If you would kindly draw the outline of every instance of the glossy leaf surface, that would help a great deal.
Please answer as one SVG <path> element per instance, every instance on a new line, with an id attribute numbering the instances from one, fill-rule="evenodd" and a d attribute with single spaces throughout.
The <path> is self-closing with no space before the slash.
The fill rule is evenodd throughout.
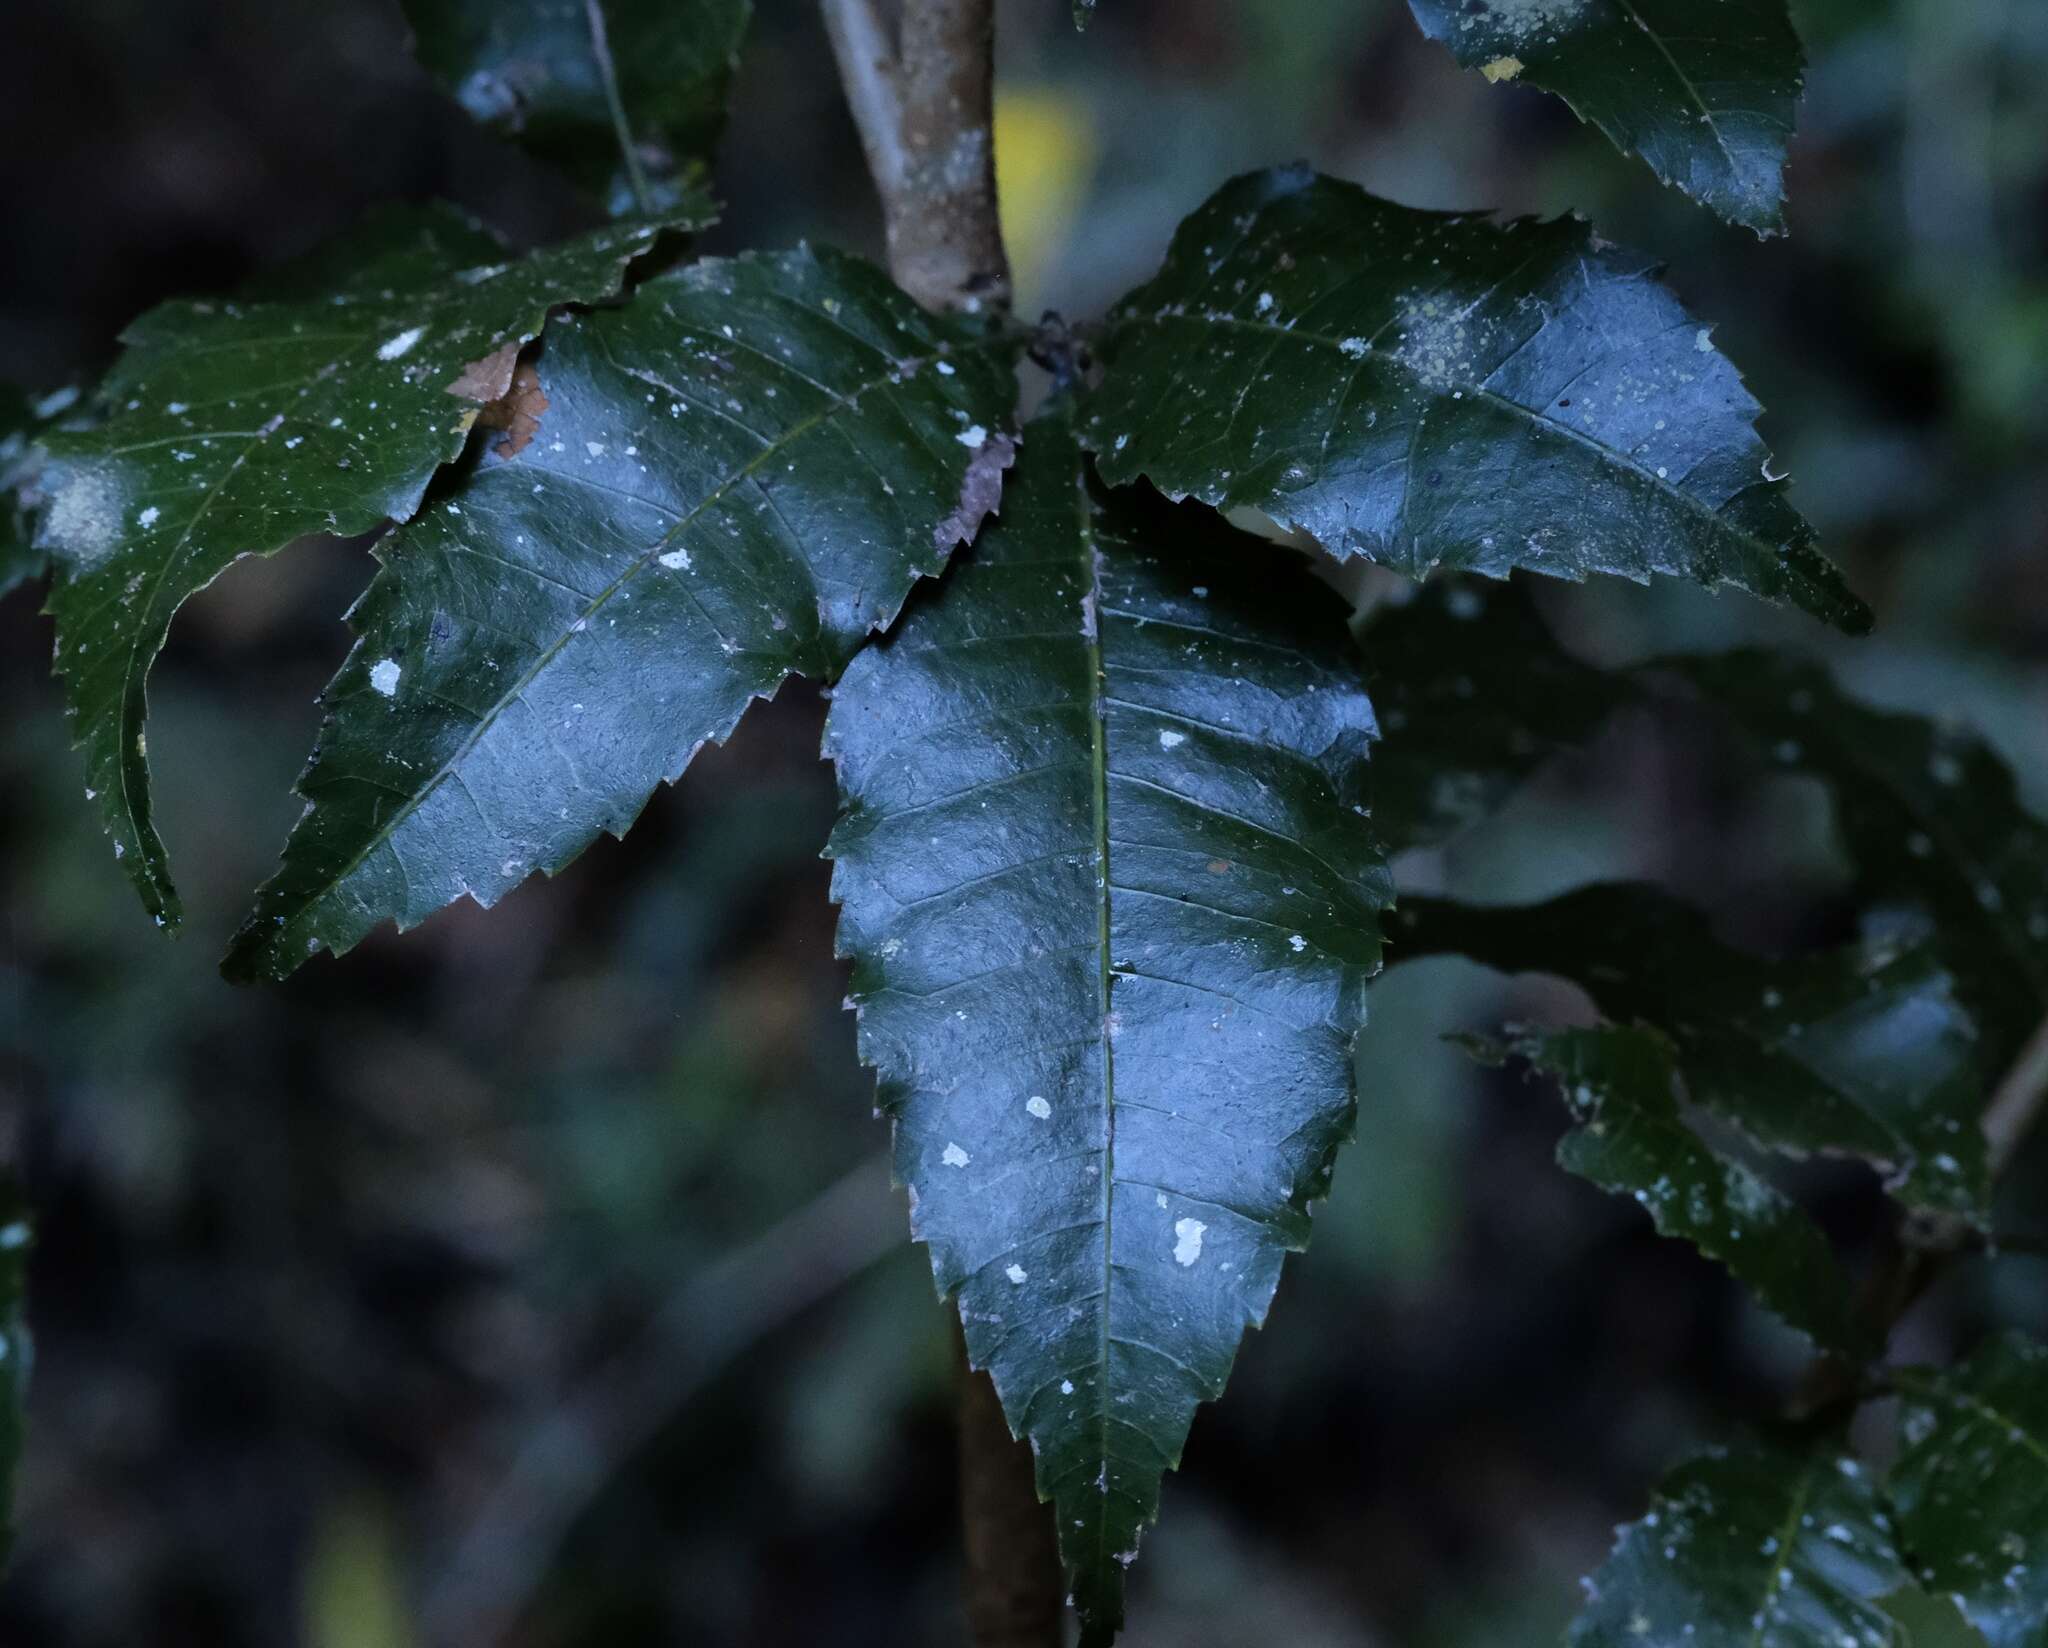
<path id="1" fill-rule="evenodd" d="M 615 228 L 516 260 L 452 213 L 379 220 L 364 247 L 335 254 L 332 295 L 291 301 L 166 303 L 124 333 L 127 347 L 99 391 L 111 413 L 92 429 L 50 433 L 37 541 L 59 569 L 49 603 L 57 623 L 56 666 L 66 679 L 91 791 L 126 870 L 161 926 L 179 918 L 164 847 L 153 825 L 144 731 L 147 675 L 179 606 L 244 554 L 273 552 L 308 533 L 356 534 L 413 513 L 436 469 L 459 453 L 481 407 L 507 391 L 518 346 L 535 336 L 552 306 L 616 294 L 628 263 L 648 247 L 654 227 Z"/>
<path id="2" fill-rule="evenodd" d="M 1497 83 L 1516 80 L 1557 94 L 1622 150 L 1640 155 L 1660 178 L 1729 220 L 1766 234 L 1782 230 L 1786 151 L 1803 82 L 1803 53 L 1784 0 L 1409 0 L 1424 33 L 1448 47 L 1460 63 Z"/>
<path id="3" fill-rule="evenodd" d="M 1516 566 L 1556 576 L 1672 574 L 1793 604 L 1852 632 L 1867 628 L 1870 614 L 1816 547 L 1753 427 L 1759 408 L 1705 328 L 1656 280 L 1650 259 L 1599 243 L 1585 223 L 1489 220 L 1401 207 L 1295 167 L 1236 178 L 1180 225 L 1159 275 L 1117 305 L 1102 340 L 1107 370 L 1090 406 L 1086 436 L 1113 484 L 1147 478 L 1171 495 L 1260 510 L 1343 556 L 1360 555 L 1419 577 L 1442 566 L 1500 577 Z"/>
<path id="4" fill-rule="evenodd" d="M 1489 907 L 1404 898 L 1397 928 L 1397 954 L 1457 953 L 1501 971 L 1551 973 L 1583 987 L 1610 1021 L 1654 1027 L 1673 1043 L 1689 1096 L 1767 1146 L 1796 1153 L 1827 1152 L 1861 1156 L 1883 1167 L 1893 1192 L 1909 1206 L 1981 1219 L 1988 1191 L 1985 1141 L 1979 1122 L 1986 1098 L 1974 1023 L 1956 999 L 1950 976 L 1928 950 L 1849 950 L 1781 960 L 1758 958 L 1722 944 L 1702 915 L 1649 886 L 1593 886 L 1532 907 Z"/>
<path id="5" fill-rule="evenodd" d="M 1746 1166 L 1716 1153 L 1684 1123 L 1679 1105 L 1677 1053 L 1669 1041 L 1651 1030 L 1608 1027 L 1516 1035 L 1489 1054 L 1518 1057 L 1559 1082 L 1577 1125 L 1558 1145 L 1559 1165 L 1608 1191 L 1637 1200 L 1663 1235 L 1684 1240 L 1723 1264 L 1771 1310 L 1826 1348 L 1854 1355 L 1868 1350 L 1851 1322 L 1851 1286 L 1818 1227 L 1802 1209 Z"/>
<path id="6" fill-rule="evenodd" d="M 1744 1439 L 1681 1465 L 1659 1485 L 1649 1515 L 1623 1528 L 1608 1563 L 1586 1584 L 1589 1601 L 1567 1636 L 1572 1648 L 1913 1648 L 1904 1628 L 1883 1604 L 1887 1596 L 1910 1583 L 1885 1511 L 1863 1466 L 1827 1447 L 1804 1451 Z"/>
<path id="7" fill-rule="evenodd" d="M 1991 1648 L 2034 1648 L 2048 1637 L 2048 1347 L 2011 1335 L 1988 1342 L 1962 1366 L 1944 1373 L 1915 1369 L 1899 1370 L 1902 1450 L 1890 1482 L 1902 1536 L 1928 1590 L 1955 1597 Z"/>
<path id="8" fill-rule="evenodd" d="M 750 0 L 403 0 L 420 60 L 474 118 L 518 142 L 607 200 L 615 212 L 664 210 L 674 205 L 723 126 L 727 94 L 751 11 Z"/>
<path id="9" fill-rule="evenodd" d="M 1201 509 L 1094 486 L 1070 429 L 1056 412 L 1030 426 L 1000 514 L 939 590 L 920 599 L 893 637 L 857 658 L 836 692 L 826 734 L 846 809 L 830 846 L 863 1057 L 878 1068 L 878 1104 L 895 1122 L 895 1160 L 942 1290 L 957 1295 L 972 1361 L 991 1370 L 1013 1428 L 1031 1440 L 1089 1642 L 1107 1641 L 1122 1615 L 1122 1580 L 1199 1404 L 1221 1393 L 1244 1329 L 1263 1320 L 1286 1252 L 1300 1249 L 1355 1111 L 1350 1053 L 1391 887 L 1361 815 L 1372 714 L 1338 600 L 1294 562 Z"/>
<path id="10" fill-rule="evenodd" d="M 994 503 L 1011 443 L 1000 431 L 1015 398 L 1009 345 L 925 314 L 869 264 L 834 253 L 802 251 L 698 263 L 644 284 L 628 306 L 554 324 L 536 372 L 545 403 L 536 434 L 515 452 L 489 448 L 461 487 L 379 548 L 383 567 L 351 616 L 360 637 L 329 690 L 318 752 L 298 785 L 310 804 L 227 962 L 232 976 L 283 977 L 315 950 L 346 951 L 382 920 L 409 927 L 464 894 L 488 906 L 535 871 L 559 869 L 601 833 L 623 834 L 659 783 L 676 778 L 702 744 L 727 736 L 747 704 L 798 672 L 829 679 Z"/>

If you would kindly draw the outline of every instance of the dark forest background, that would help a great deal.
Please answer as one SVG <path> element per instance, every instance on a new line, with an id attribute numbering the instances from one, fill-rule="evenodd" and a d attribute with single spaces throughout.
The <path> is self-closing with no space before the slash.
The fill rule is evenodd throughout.
<path id="1" fill-rule="evenodd" d="M 0 1152 L 19 1161 L 41 1224 L 32 1273 L 38 1356 L 16 1557 L 0 1598 L 6 1648 L 580 1648 L 958 1644 L 949 1333 L 886 1177 L 831 941 L 820 695 L 793 685 L 655 801 L 635 832 L 485 915 L 467 906 L 261 992 L 221 984 L 212 964 L 298 811 L 289 794 L 369 562 L 363 543 L 320 540 L 234 570 L 186 611 L 156 678 L 150 739 L 191 930 L 168 945 L 141 915 L 85 805 L 33 596 L 0 605 Z M 1765 639 L 1823 654 L 1867 697 L 1972 722 L 2004 750 L 2037 808 L 2048 808 L 2048 14 L 2036 0 L 1796 0 L 1812 66 L 1790 178 L 1792 237 L 1764 244 L 1697 211 L 1543 95 L 1461 74 L 1391 0 L 1107 0 L 1083 37 L 1060 0 L 1006 0 L 998 148 L 1022 308 L 1086 316 L 1154 268 L 1172 224 L 1227 173 L 1299 156 L 1409 204 L 1588 213 L 1608 236 L 1652 249 L 1756 389 L 1800 506 L 1880 614 L 1876 638 L 1852 644 L 1741 597 L 1625 586 L 1541 590 L 1559 632 L 1601 659 Z M 1550 1165 L 1563 1109 L 1537 1085 L 1470 1067 L 1439 1036 L 1574 1000 L 1563 988 L 1442 962 L 1395 968 L 1372 994 L 1358 1139 L 1225 1403 L 1204 1413 L 1134 1580 L 1132 1648 L 1486 1648 L 1553 1641 L 1610 1535 L 1677 1455 L 1781 1398 L 1804 1348 L 1645 1219 Z M 393 198 L 451 197 L 524 245 L 583 225 L 578 202 L 447 104 L 409 60 L 396 0 L 5 0 L 0 9 L 0 379 L 47 390 L 102 370 L 127 319 L 165 297 L 226 289 Z M 1467 838 L 1401 865 L 1405 886 L 1523 899 L 1612 874 L 1666 878 L 1740 942 L 1775 949 L 1846 936 L 1842 867 L 1819 790 L 1757 773 L 1701 719 L 1630 715 Z M 813 238 L 873 251 L 877 222 L 813 4 L 763 0 L 717 177 L 730 212 L 708 250 Z M 1908 1321 L 1904 1344 L 1941 1354 L 1993 1318 L 2048 1330 L 2048 1265 L 1967 1266 Z M 1801 1180 L 1852 1241 L 1878 1219 L 1866 1174 L 1817 1164 Z M 2016 1218 L 2043 1206 L 2048 1163 L 2014 1180 Z"/>

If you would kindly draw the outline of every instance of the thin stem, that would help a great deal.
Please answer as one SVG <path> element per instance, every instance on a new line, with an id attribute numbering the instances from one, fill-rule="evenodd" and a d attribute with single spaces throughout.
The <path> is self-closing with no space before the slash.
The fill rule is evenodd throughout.
<path id="1" fill-rule="evenodd" d="M 872 178 L 885 198 L 900 191 L 908 168 L 902 140 L 902 110 L 897 90 L 895 50 L 873 0 L 822 0 L 821 11 Z"/>
<path id="2" fill-rule="evenodd" d="M 994 0 L 904 0 L 896 49 L 891 52 L 873 0 L 821 0 L 827 27 L 884 212 L 889 264 L 896 282 L 928 308 L 978 313 L 1008 310 L 1012 282 L 997 209 L 992 131 Z"/>
<path id="3" fill-rule="evenodd" d="M 1996 1091 L 1982 1121 L 1987 1140 L 1990 1171 L 1995 1180 L 2010 1166 L 2048 1099 L 2048 1018 L 2044 1018 Z"/>
<path id="4" fill-rule="evenodd" d="M 619 144 L 623 163 L 638 209 L 643 213 L 652 213 L 653 197 L 640 160 L 620 91 L 615 63 L 609 45 L 607 29 L 599 0 L 586 0 L 586 14 L 593 55 L 600 73 L 610 115 Z"/>

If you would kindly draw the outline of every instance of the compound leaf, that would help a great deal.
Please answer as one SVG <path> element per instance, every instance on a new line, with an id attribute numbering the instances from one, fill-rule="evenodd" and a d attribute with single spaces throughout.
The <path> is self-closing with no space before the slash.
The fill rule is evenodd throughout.
<path id="1" fill-rule="evenodd" d="M 1661 1034 L 1640 1028 L 1603 1027 L 1515 1035 L 1499 1046 L 1480 1045 L 1483 1057 L 1518 1057 L 1559 1082 L 1577 1125 L 1558 1145 L 1559 1165 L 1612 1193 L 1630 1196 L 1644 1208 L 1661 1234 L 1688 1241 L 1747 1285 L 1767 1307 L 1825 1348 L 1855 1357 L 1870 1349 L 1852 1321 L 1850 1284 L 1817 1225 L 1800 1207 L 1747 1167 L 1718 1154 L 1684 1123 L 1679 1104 L 1677 1050 Z"/>
<path id="2" fill-rule="evenodd" d="M 1362 555 L 1419 577 L 1441 566 L 1502 576 L 1516 566 L 1556 576 L 1673 574 L 1797 605 L 1853 633 L 1870 619 L 1789 503 L 1753 425 L 1759 408 L 1708 333 L 1656 279 L 1650 259 L 1599 243 L 1584 223 L 1488 220 L 1401 207 L 1298 167 L 1236 178 L 1181 224 L 1159 275 L 1117 305 L 1101 343 L 1107 370 L 1089 408 L 1086 437 L 1113 485 L 1145 477 L 1172 496 L 1252 508 L 1311 534 L 1338 556 Z"/>
<path id="3" fill-rule="evenodd" d="M 419 59 L 474 119 L 515 140 L 605 199 L 614 213 L 666 211 L 690 185 L 723 125 L 729 87 L 751 12 L 750 0 L 403 0 Z"/>
<path id="4" fill-rule="evenodd" d="M 1912 1642 L 1887 1606 L 1891 1595 L 1910 1584 L 1889 1520 L 1865 1468 L 1828 1446 L 1803 1450 L 1745 1438 L 1702 1455 L 1673 1471 L 1658 1487 L 1649 1514 L 1622 1529 L 1608 1562 L 1586 1585 L 1589 1600 L 1567 1635 L 1571 1648 L 1909 1648 Z"/>
<path id="5" fill-rule="evenodd" d="M 1689 1096 L 1766 1146 L 1795 1153 L 1826 1152 L 1861 1156 L 1882 1167 L 1898 1199 L 1914 1208 L 1982 1220 L 1989 1192 L 1986 1144 L 1980 1124 L 1986 1096 L 1974 1022 L 1956 999 L 1951 976 L 1928 949 L 1853 949 L 1785 960 L 1766 960 L 1723 945 L 1702 915 L 1652 887 L 1602 884 L 1530 907 L 1483 907 L 1433 899 L 1403 900 L 1398 929 L 1401 955 L 1456 953 L 1506 972 L 1547 972 L 1580 985 L 1610 1021 L 1657 1028 L 1674 1045 Z"/>
<path id="6" fill-rule="evenodd" d="M 1803 77 L 1803 49 L 1782 0 L 1512 0 L 1409 0 L 1423 31 L 1492 82 L 1523 81 L 1559 96 L 1621 149 L 1642 156 L 1659 178 L 1728 219 L 1766 235 L 1783 230 L 1783 172 Z"/>
<path id="7" fill-rule="evenodd" d="M 1107 1641 L 1121 1618 L 1122 1579 L 1200 1403 L 1221 1393 L 1244 1329 L 1263 1320 L 1286 1252 L 1300 1249 L 1355 1110 L 1350 1054 L 1392 889 L 1361 816 L 1372 715 L 1338 601 L 1305 572 L 1205 510 L 1094 484 L 1063 410 L 1032 424 L 999 520 L 887 641 L 856 658 L 836 692 L 826 732 L 845 807 L 830 848 L 863 1057 L 878 1068 L 878 1105 L 895 1121 L 895 1162 L 942 1290 L 957 1294 L 971 1359 L 991 1372 L 1014 1430 L 1031 1440 L 1089 1642 Z"/>
<path id="8" fill-rule="evenodd" d="M 1902 1449 L 1889 1486 L 1905 1544 L 1928 1590 L 1955 1597 L 1991 1648 L 2032 1648 L 2048 1638 L 2048 1348 L 2013 1334 L 1991 1340 L 1963 1365 L 1948 1371 L 1903 1369 L 1893 1372 L 1903 1396 L 1900 1419 Z"/>
<path id="9" fill-rule="evenodd" d="M 537 334 L 553 306 L 610 297 L 657 229 L 617 227 L 515 260 L 452 213 L 379 220 L 365 247 L 337 254 L 331 294 L 288 301 L 169 303 L 145 315 L 123 334 L 127 347 L 99 391 L 110 414 L 92 428 L 48 433 L 37 543 L 55 562 L 56 652 L 87 764 L 87 786 L 131 878 L 159 925 L 176 925 L 179 912 L 163 845 L 153 825 L 144 731 L 147 674 L 179 606 L 243 555 L 272 553 L 308 533 L 355 534 L 412 514 L 436 468 L 458 455 L 481 408 L 507 393 L 519 347 Z"/>
<path id="10" fill-rule="evenodd" d="M 328 691 L 318 750 L 298 786 L 310 804 L 226 962 L 230 976 L 282 978 L 315 950 L 346 951 L 384 919 L 409 928 L 464 893 L 487 906 L 536 870 L 556 871 L 603 831 L 622 835 L 656 788 L 795 672 L 831 678 L 993 505 L 1013 443 L 999 431 L 1015 400 L 1010 342 L 924 313 L 872 266 L 837 253 L 802 251 L 697 263 L 645 283 L 628 306 L 555 322 L 537 366 L 538 431 L 486 451 L 463 485 L 379 549 L 382 568 L 351 616 L 360 637 Z"/>

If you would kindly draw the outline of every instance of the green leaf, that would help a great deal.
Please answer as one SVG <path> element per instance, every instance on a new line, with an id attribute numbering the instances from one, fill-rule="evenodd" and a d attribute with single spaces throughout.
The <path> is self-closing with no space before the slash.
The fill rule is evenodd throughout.
<path id="1" fill-rule="evenodd" d="M 1975 1024 L 1956 999 L 1952 979 L 1932 952 L 1856 948 L 1776 961 L 1752 956 L 1723 945 L 1702 915 L 1648 886 L 1603 885 L 1528 907 L 1480 907 L 1432 899 L 1403 899 L 1397 932 L 1400 956 L 1453 952 L 1506 972 L 1548 972 L 1581 986 L 1611 1022 L 1653 1026 L 1675 1045 L 1689 1097 L 1768 1147 L 1798 1154 L 1826 1152 L 1861 1156 L 1886 1170 L 1889 1187 L 1907 1206 L 1982 1220 L 1989 1192 L 1985 1141 L 1979 1123 L 1986 1099 Z"/>
<path id="2" fill-rule="evenodd" d="M 614 213 L 662 211 L 674 204 L 708 155 L 724 122 L 727 94 L 751 11 L 750 0 L 403 0 L 419 59 L 475 119 L 506 135 L 606 199 Z"/>
<path id="3" fill-rule="evenodd" d="M 31 1234 L 19 1193 L 10 1179 L 0 1179 L 0 1566 L 4 1566 L 13 1539 L 12 1516 L 13 1484 L 23 1445 L 23 1410 L 32 1364 L 32 1346 L 25 1315 L 26 1264 Z"/>
<path id="4" fill-rule="evenodd" d="M 1900 1419 L 1902 1450 L 1890 1483 L 1902 1538 L 1927 1590 L 1954 1596 L 1991 1648 L 2035 1648 L 2048 1639 L 2048 1347 L 2010 1334 L 1990 1341 L 1963 1365 L 1947 1372 L 1902 1368 L 1893 1374 L 1904 1398 Z"/>
<path id="5" fill-rule="evenodd" d="M 1657 666 L 1681 676 L 1737 721 L 1775 766 L 1824 779 L 1834 794 L 1843 841 L 1869 894 L 1908 898 L 1924 909 L 1934 942 L 1987 1038 L 1987 1061 L 2002 1068 L 2014 1058 L 2038 1024 L 2048 993 L 2048 826 L 2022 808 L 2010 768 L 1983 739 L 1925 718 L 1875 709 L 1843 694 L 1822 666 L 1762 651 L 1743 651 L 1723 656 L 1669 660 Z"/>
<path id="6" fill-rule="evenodd" d="M 1906 1648 L 1988 1648 L 1984 1638 L 1969 1621 L 1954 1598 L 1933 1596 L 1916 1588 L 1895 1591 L 1882 1600 L 1884 1608 L 1903 1629 Z"/>
<path id="7" fill-rule="evenodd" d="M 464 893 L 488 906 L 535 871 L 560 869 L 603 831 L 622 835 L 659 783 L 676 778 L 703 744 L 726 737 L 751 699 L 770 695 L 795 672 L 829 679 L 994 505 L 1012 442 L 999 432 L 1016 398 L 1010 341 L 924 313 L 871 265 L 835 253 L 802 251 L 696 263 L 646 283 L 626 307 L 555 322 L 536 370 L 547 404 L 535 439 L 511 455 L 488 450 L 462 486 L 379 549 L 383 567 L 351 616 L 360 637 L 330 688 L 318 751 L 298 785 L 310 804 L 226 962 L 229 976 L 282 978 L 315 950 L 346 951 L 384 919 L 409 928 Z"/>
<path id="8" fill-rule="evenodd" d="M 1300 1249 L 1355 1110 L 1350 1054 L 1392 887 L 1360 816 L 1373 720 L 1338 600 L 1291 560 L 1199 508 L 1095 485 L 1063 412 L 1032 424 L 999 521 L 888 641 L 857 658 L 835 694 L 826 734 L 846 809 L 830 846 L 862 1053 L 878 1070 L 878 1104 L 895 1122 L 895 1161 L 943 1292 L 957 1293 L 972 1362 L 991 1371 L 1013 1428 L 1031 1440 L 1089 1642 L 1106 1642 L 1122 1616 L 1122 1578 L 1199 1404 L 1221 1393 L 1244 1329 L 1263 1320 L 1286 1252 Z"/>
<path id="9" fill-rule="evenodd" d="M 1091 401 L 1086 434 L 1112 484 L 1147 477 L 1170 495 L 1256 509 L 1312 535 L 1338 556 L 1361 555 L 1419 577 L 1442 566 L 1501 577 L 1516 566 L 1556 576 L 1675 574 L 1791 603 L 1854 633 L 1871 620 L 1789 503 L 1753 425 L 1759 407 L 1701 325 L 1655 279 L 1650 259 L 1598 243 L 1585 223 L 1489 220 L 1403 208 L 1298 167 L 1237 178 L 1181 224 L 1159 275 L 1117 305 L 1101 344 L 1108 371 Z"/>
<path id="10" fill-rule="evenodd" d="M 180 917 L 163 846 L 153 826 L 144 735 L 147 675 L 179 606 L 243 555 L 272 553 L 306 534 L 355 534 L 412 514 L 436 468 L 458 455 L 482 405 L 506 394 L 520 345 L 537 335 L 554 305 L 600 300 L 618 292 L 627 265 L 653 241 L 655 226 L 617 227 L 512 261 L 473 228 L 415 214 L 411 226 L 433 238 L 407 254 L 393 245 L 393 218 L 375 224 L 368 250 L 338 253 L 333 296 L 262 302 L 171 302 L 145 315 L 123 335 L 127 347 L 99 391 L 111 414 L 94 428 L 49 433 L 38 543 L 55 561 L 56 666 L 67 678 L 90 790 L 131 878 L 160 926 Z"/>
<path id="11" fill-rule="evenodd" d="M 1412 601 L 1377 614 L 1367 630 L 1366 649 L 1372 664 L 1371 691 L 1384 736 L 1372 762 L 1373 824 L 1388 851 L 1436 844 L 1487 815 L 1553 754 L 1585 743 L 1616 708 L 1638 697 L 1631 677 L 1599 670 L 1572 657 L 1556 644 L 1529 601 L 1525 580 L 1497 583 L 1472 579 L 1437 579 L 1422 587 Z"/>
<path id="12" fill-rule="evenodd" d="M 1409 0 L 1423 32 L 1449 47 L 1461 65 L 1477 69 L 1492 82 L 1523 82 L 1556 94 L 1624 151 L 1639 154 L 1660 178 L 1724 217 L 1764 235 L 1782 231 L 1786 151 L 1803 82 L 1803 52 L 1783 0 L 1575 0 Z"/>
<path id="13" fill-rule="evenodd" d="M 1558 1161 L 1565 1169 L 1615 1194 L 1630 1196 L 1647 1211 L 1660 1234 L 1688 1241 L 1744 1282 L 1767 1307 L 1822 1346 L 1858 1358 L 1870 1349 L 1852 1320 L 1850 1283 L 1818 1228 L 1802 1209 L 1747 1167 L 1719 1155 L 1684 1124 L 1679 1107 L 1677 1049 L 1652 1030 L 1612 1027 L 1516 1034 L 1503 1045 L 1478 1044 L 1482 1055 L 1496 1061 L 1513 1055 L 1558 1080 L 1578 1126 L 1558 1144 Z"/>
<path id="14" fill-rule="evenodd" d="M 1649 1515 L 1623 1528 L 1607 1564 L 1587 1583 L 1588 1603 L 1567 1634 L 1571 1648 L 1909 1648 L 1910 1640 L 1883 1602 L 1907 1581 L 1888 1518 L 1862 1465 L 1826 1446 L 1804 1451 L 1746 1438 L 1681 1465 L 1659 1485 Z"/>

